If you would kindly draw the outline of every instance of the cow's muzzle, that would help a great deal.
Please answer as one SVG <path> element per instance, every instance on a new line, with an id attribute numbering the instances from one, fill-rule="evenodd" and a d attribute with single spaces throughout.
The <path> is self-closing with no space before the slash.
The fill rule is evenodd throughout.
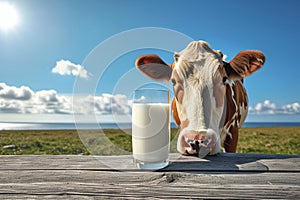
<path id="1" fill-rule="evenodd" d="M 213 131 L 209 130 L 205 131 L 194 131 L 188 130 L 182 134 L 180 144 L 181 145 L 179 148 L 180 152 L 187 155 L 191 155 L 196 156 L 202 158 L 209 154 L 214 154 L 218 151 L 217 144 L 217 139 L 216 135 Z"/>

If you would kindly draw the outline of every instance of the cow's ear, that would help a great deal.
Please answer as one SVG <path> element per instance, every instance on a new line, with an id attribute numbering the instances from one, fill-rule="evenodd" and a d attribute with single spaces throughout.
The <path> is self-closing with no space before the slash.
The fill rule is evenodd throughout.
<path id="1" fill-rule="evenodd" d="M 171 67 L 164 62 L 159 56 L 150 54 L 152 55 L 146 55 L 139 57 L 136 61 L 136 67 L 147 76 L 152 79 L 159 81 L 169 81 L 170 77 L 171 77 L 172 71 Z"/>
<path id="2" fill-rule="evenodd" d="M 229 70 L 227 69 L 228 76 L 231 77 L 243 78 L 253 73 L 262 67 L 262 66 L 265 62 L 265 57 L 263 53 L 257 50 L 246 50 L 237 54 L 229 63 L 230 67 L 235 71 Z"/>

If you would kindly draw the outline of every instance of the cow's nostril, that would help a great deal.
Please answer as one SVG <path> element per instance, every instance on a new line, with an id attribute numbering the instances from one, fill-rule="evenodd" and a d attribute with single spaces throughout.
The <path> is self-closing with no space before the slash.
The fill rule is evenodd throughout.
<path id="1" fill-rule="evenodd" d="M 193 147 L 191 148 L 197 152 L 195 153 L 198 153 L 200 149 L 199 142 L 197 141 L 194 143 L 190 143 L 190 146 Z"/>
<path id="2" fill-rule="evenodd" d="M 191 146 L 194 151 L 195 149 L 195 144 L 194 143 L 190 143 L 190 147 Z"/>

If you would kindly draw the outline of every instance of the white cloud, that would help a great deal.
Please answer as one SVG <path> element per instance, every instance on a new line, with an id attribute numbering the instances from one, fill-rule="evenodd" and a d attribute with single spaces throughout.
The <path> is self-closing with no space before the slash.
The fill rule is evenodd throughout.
<path id="1" fill-rule="evenodd" d="M 12 113 L 35 114 L 68 114 L 72 113 L 71 104 L 71 97 L 57 94 L 56 90 L 45 90 L 34 92 L 30 88 L 25 86 L 17 87 L 13 86 L 9 86 L 3 83 L 0 83 L 0 113 Z"/>
<path id="2" fill-rule="evenodd" d="M 4 83 L 0 83 L 0 98 L 8 99 L 23 100 L 28 100 L 32 97 L 33 93 L 33 92 L 30 88 L 25 86 L 20 86 L 22 87 L 18 88 L 14 86 L 9 86 Z"/>
<path id="3" fill-rule="evenodd" d="M 60 95 L 54 90 L 42 90 L 36 92 L 32 101 L 33 106 L 31 106 L 27 107 L 26 112 L 31 113 L 55 114 L 71 114 L 72 112 L 72 108 L 71 106 L 72 100 L 71 96 L 64 95 Z"/>
<path id="4" fill-rule="evenodd" d="M 74 105 L 73 104 L 72 95 L 67 95 L 59 94 L 54 90 L 47 90 L 33 91 L 28 87 L 24 86 L 18 87 L 13 86 L 9 86 L 3 83 L 0 83 L 0 113 L 9 113 L 32 114 L 70 114 L 74 113 L 83 114 L 94 114 L 103 115 L 116 114 L 121 115 L 130 114 L 131 108 L 131 101 L 124 95 L 116 94 L 118 95 L 107 94 L 103 94 L 95 96 L 82 96 L 74 98 L 76 101 Z"/>
<path id="5" fill-rule="evenodd" d="M 249 109 L 249 113 L 251 114 L 255 114 L 262 115 L 260 114 L 267 115 L 286 114 L 300 114 L 300 104 L 297 102 L 281 106 L 279 106 L 269 100 L 266 100 L 262 103 L 257 103 L 254 107 L 250 107 Z"/>
<path id="6" fill-rule="evenodd" d="M 124 95 L 118 94 L 114 95 L 110 94 L 105 94 L 104 92 L 104 94 L 96 96 L 76 97 L 74 103 L 73 111 L 76 113 L 85 113 L 89 114 L 93 113 L 102 115 L 115 114 L 122 114 L 120 115 L 130 114 L 131 108 L 131 101 L 127 99 L 128 98 Z"/>
<path id="7" fill-rule="evenodd" d="M 21 108 L 22 110 L 22 104 L 20 102 L 11 100 L 1 99 L 0 97 L 0 113 L 20 113 L 22 112 Z"/>
<path id="8" fill-rule="evenodd" d="M 285 114 L 293 114 L 297 113 L 295 114 L 300 114 L 300 104 L 296 102 L 295 103 L 289 104 L 282 107 L 283 110 Z"/>
<path id="9" fill-rule="evenodd" d="M 68 75 L 79 76 L 79 77 L 87 79 L 91 74 L 82 66 L 78 64 L 75 64 L 71 62 L 68 60 L 61 60 L 56 62 L 56 66 L 52 69 L 52 73 L 56 73 L 62 75 Z"/>

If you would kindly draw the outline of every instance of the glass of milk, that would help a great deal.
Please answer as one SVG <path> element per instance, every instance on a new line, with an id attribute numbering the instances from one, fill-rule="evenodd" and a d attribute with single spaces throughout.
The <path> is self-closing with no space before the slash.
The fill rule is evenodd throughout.
<path id="1" fill-rule="evenodd" d="M 170 141 L 170 95 L 168 90 L 150 89 L 138 89 L 140 90 L 135 90 L 134 95 L 132 107 L 132 147 L 134 163 L 135 163 L 137 167 L 141 169 L 152 170 L 160 169 L 165 167 L 169 165 L 168 155 L 169 157 Z"/>

